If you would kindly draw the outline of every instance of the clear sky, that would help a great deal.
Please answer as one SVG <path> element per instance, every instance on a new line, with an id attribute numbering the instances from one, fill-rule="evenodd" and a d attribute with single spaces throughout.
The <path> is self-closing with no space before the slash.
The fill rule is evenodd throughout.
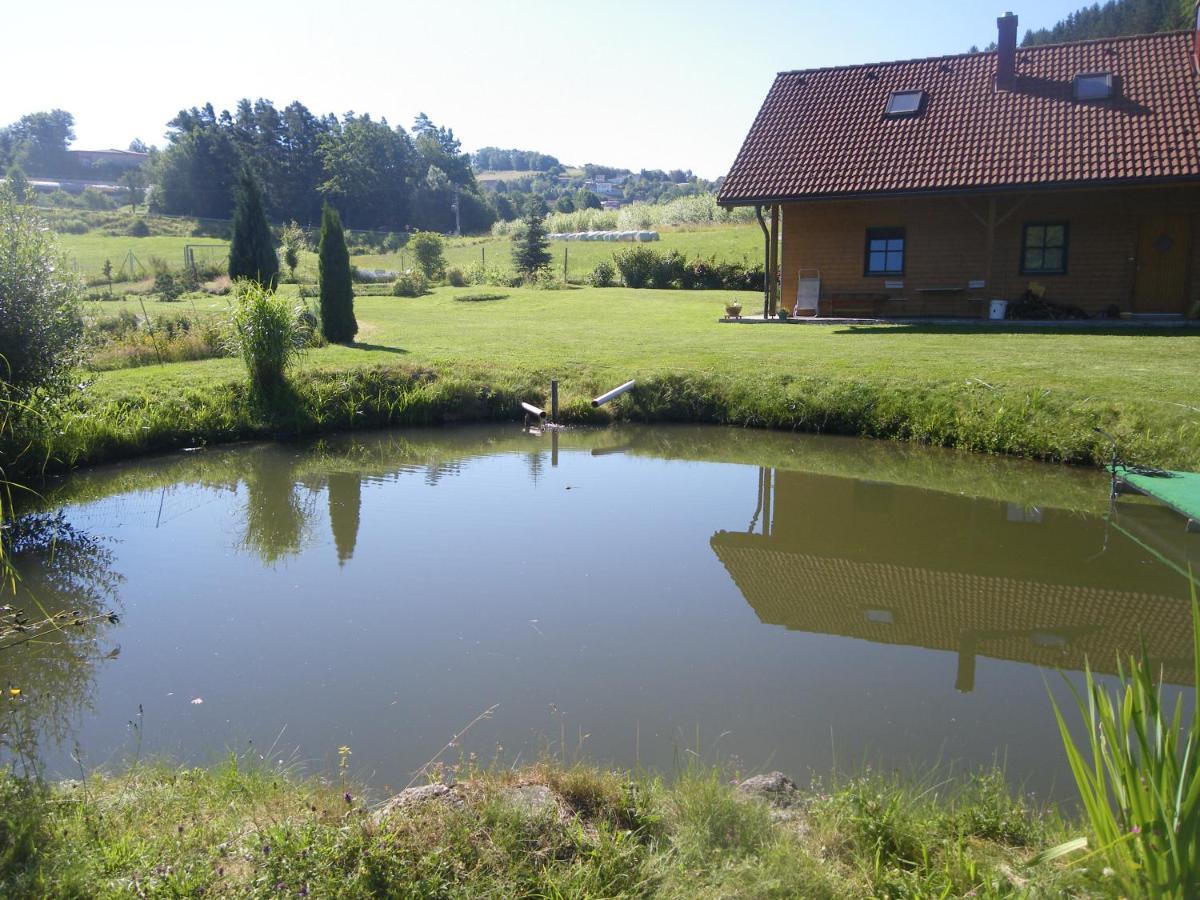
<path id="1" fill-rule="evenodd" d="M 549 152 L 569 164 L 592 162 L 638 168 L 689 168 L 710 179 L 726 172 L 776 70 L 958 53 L 993 41 L 1002 3 L 862 0 L 855 2 L 769 2 L 765 0 L 572 3 L 535 0 L 515 3 L 462 0 L 291 0 L 208 0 L 204 3 L 76 0 L 36 3 L 13 0 L 2 14 L 5 41 L 0 57 L 0 125 L 35 110 L 61 107 L 75 114 L 78 148 L 126 147 L 134 137 L 162 146 L 166 122 L 181 108 L 212 102 L 219 112 L 243 97 L 271 99 L 280 108 L 297 98 L 316 114 L 354 110 L 409 126 L 418 111 L 453 128 L 467 150 L 489 145 Z M 1024 29 L 1048 26 L 1082 4 L 1082 0 L 1041 0 L 1014 9 Z"/>

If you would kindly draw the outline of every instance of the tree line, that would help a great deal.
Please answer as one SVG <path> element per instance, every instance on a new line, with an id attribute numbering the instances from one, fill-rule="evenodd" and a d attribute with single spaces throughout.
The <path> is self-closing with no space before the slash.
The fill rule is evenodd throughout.
<path id="1" fill-rule="evenodd" d="M 551 155 L 529 150 L 507 149 L 488 146 L 480 149 L 472 155 L 472 160 L 478 171 L 520 171 L 557 173 L 563 168 L 559 160 Z"/>
<path id="2" fill-rule="evenodd" d="M 470 163 L 452 129 L 435 124 L 422 112 L 410 131 L 361 113 L 315 115 L 298 101 L 279 111 L 270 100 L 241 100 L 233 112 L 216 113 L 211 103 L 181 111 L 168 124 L 168 144 L 151 162 L 152 203 L 158 212 L 228 219 L 232 208 L 233 187 L 243 166 L 250 170 L 262 186 L 269 217 L 311 224 L 319 220 L 323 203 L 328 202 L 348 225 L 358 228 L 396 230 L 418 228 L 445 232 L 455 230 L 455 206 L 463 231 L 485 230 L 495 218 L 495 212 L 479 192 Z"/>
<path id="3" fill-rule="evenodd" d="M 168 122 L 167 145 L 159 151 L 137 142 L 131 148 L 151 151 L 146 173 L 153 212 L 227 220 L 233 213 L 234 188 L 243 169 L 249 170 L 262 187 L 268 216 L 275 221 L 293 220 L 310 225 L 320 220 L 323 203 L 333 205 L 347 225 L 361 229 L 454 231 L 457 222 L 465 232 L 487 230 L 497 213 L 478 188 L 470 161 L 452 129 L 438 125 L 422 112 L 410 129 L 392 126 L 385 120 L 358 113 L 316 115 L 298 101 L 280 110 L 268 99 L 241 100 L 234 109 L 217 112 L 211 103 L 182 110 Z M 19 181 L 22 176 L 68 178 L 79 175 L 67 148 L 75 136 L 73 115 L 59 109 L 29 114 L 0 130 L 0 171 Z"/>
<path id="4" fill-rule="evenodd" d="M 1102 5 L 1098 3 L 1079 9 L 1049 28 L 1027 31 L 1022 42 L 1022 46 L 1034 46 L 1118 36 L 1189 29 L 1192 24 L 1194 5 L 1193 0 L 1109 0 Z"/>

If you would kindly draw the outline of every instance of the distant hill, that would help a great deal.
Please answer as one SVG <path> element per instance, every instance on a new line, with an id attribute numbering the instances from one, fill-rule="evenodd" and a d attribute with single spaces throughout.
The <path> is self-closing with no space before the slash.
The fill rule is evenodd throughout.
<path id="1" fill-rule="evenodd" d="M 1192 0 L 1109 0 L 1102 5 L 1098 3 L 1078 10 L 1049 28 L 1027 31 L 1021 46 L 1035 46 L 1118 36 L 1189 29 L 1192 25 L 1194 5 Z"/>

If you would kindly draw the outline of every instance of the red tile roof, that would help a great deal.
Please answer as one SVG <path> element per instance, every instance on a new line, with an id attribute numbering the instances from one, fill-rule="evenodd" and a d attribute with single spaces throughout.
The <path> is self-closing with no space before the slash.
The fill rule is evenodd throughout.
<path id="1" fill-rule="evenodd" d="M 1200 178 L 1200 82 L 1193 64 L 1191 33 L 1170 33 L 1017 49 L 1015 91 L 995 90 L 996 53 L 981 53 L 906 61 L 779 73 L 720 191 L 719 200 L 726 204 L 871 194 Z M 1074 102 L 1071 82 L 1078 73 L 1111 72 L 1116 76 L 1117 95 L 1106 101 Z M 882 114 L 891 92 L 916 89 L 927 91 L 925 111 L 913 118 L 887 118 Z"/>

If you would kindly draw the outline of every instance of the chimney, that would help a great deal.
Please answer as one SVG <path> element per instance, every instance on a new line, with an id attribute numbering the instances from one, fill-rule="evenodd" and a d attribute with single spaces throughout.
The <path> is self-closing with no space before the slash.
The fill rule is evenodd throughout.
<path id="1" fill-rule="evenodd" d="M 1004 16 L 997 19 L 998 32 L 997 51 L 996 88 L 1002 90 L 1014 90 L 1016 82 L 1015 68 L 1017 39 L 1018 17 L 1011 12 L 1006 12 Z"/>

